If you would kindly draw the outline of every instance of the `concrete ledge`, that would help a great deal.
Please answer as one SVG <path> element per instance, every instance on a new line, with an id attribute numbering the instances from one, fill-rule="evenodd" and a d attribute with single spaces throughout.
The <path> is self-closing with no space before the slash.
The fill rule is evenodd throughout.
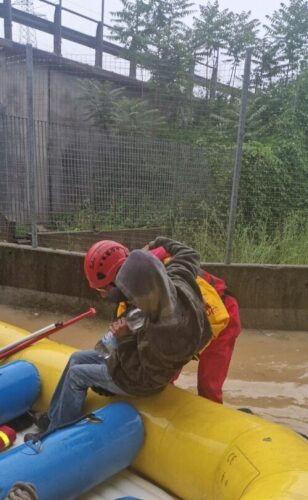
<path id="1" fill-rule="evenodd" d="M 131 249 L 141 248 L 161 234 L 167 235 L 166 229 L 161 227 L 155 227 L 151 228 L 124 229 L 96 232 L 90 231 L 53 232 L 47 231 L 37 233 L 39 247 L 45 247 L 55 249 L 61 249 L 80 252 L 86 252 L 91 245 L 98 241 L 107 239 L 119 242 Z"/>
<path id="2" fill-rule="evenodd" d="M 223 264 L 207 264 L 203 266 L 210 272 L 225 279 L 229 288 L 239 300 L 243 326 L 247 328 L 291 330 L 299 330 L 308 331 L 308 266 L 268 265 L 234 264 L 227 266 Z"/>
<path id="3" fill-rule="evenodd" d="M 103 305 L 95 291 L 89 289 L 83 271 L 83 253 L 71 252 L 63 250 L 53 250 L 42 248 L 33 249 L 27 246 L 0 243 L 0 302 L 4 303 L 30 305 L 36 304 L 44 309 L 55 308 L 61 311 L 72 307 L 80 310 L 90 305 L 97 307 L 109 320 L 111 309 Z M 294 266 L 244 265 L 236 264 L 228 266 L 221 264 L 205 264 L 208 271 L 225 279 L 230 289 L 238 299 L 240 303 L 243 326 L 247 328 L 297 330 L 308 331 L 308 266 Z"/>
<path id="4" fill-rule="evenodd" d="M 77 297 L 26 289 L 22 288 L 8 287 L 0 285 L 0 303 L 3 305 L 7 305 L 17 307 L 48 311 L 56 313 L 79 314 L 85 311 L 91 307 L 94 307 L 101 316 L 103 318 L 112 322 L 114 315 L 114 307 L 100 299 L 99 295 L 93 300 Z"/>

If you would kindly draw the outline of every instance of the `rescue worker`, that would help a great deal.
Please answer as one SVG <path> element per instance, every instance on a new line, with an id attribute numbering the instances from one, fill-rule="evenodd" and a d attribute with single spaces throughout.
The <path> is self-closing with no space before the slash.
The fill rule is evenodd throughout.
<path id="1" fill-rule="evenodd" d="M 223 385 L 227 376 L 236 340 L 241 331 L 241 324 L 237 299 L 231 294 L 223 280 L 199 268 L 197 282 L 202 289 L 202 279 L 217 291 L 218 297 L 227 314 L 224 318 L 221 327 L 210 343 L 198 354 L 197 386 L 199 395 L 215 402 L 223 403 Z M 104 240 L 93 245 L 89 250 L 85 260 L 85 271 L 90 287 L 98 289 L 102 297 L 117 304 L 124 298 L 116 287 L 110 286 L 115 278 L 117 272 L 129 254 L 129 250 L 118 243 L 108 240 Z M 156 240 L 143 248 L 163 262 L 170 261 L 174 257 L 160 244 L 161 238 Z M 99 267 L 95 268 L 98 262 L 91 257 L 97 253 L 103 252 L 110 250 L 111 254 L 103 267 L 105 274 L 103 278 L 99 273 Z M 219 325 L 212 325 L 213 331 Z M 209 304 L 205 304 L 207 311 Z M 210 323 L 212 317 L 209 312 Z M 205 294 L 205 300 L 209 299 Z M 178 378 L 179 372 L 174 380 Z"/>
<path id="2" fill-rule="evenodd" d="M 141 309 L 146 318 L 145 328 L 141 331 L 133 334 L 128 327 L 125 315 L 112 325 L 115 347 L 110 357 L 106 360 L 101 356 L 102 344 L 100 340 L 94 350 L 73 353 L 62 375 L 51 401 L 48 413 L 50 431 L 74 421 L 80 417 L 88 388 L 94 387 L 113 394 L 140 396 L 149 396 L 163 390 L 174 378 L 184 365 L 192 359 L 211 339 L 212 335 L 200 292 L 195 280 L 200 264 L 199 256 L 196 251 L 180 243 L 162 237 L 155 240 L 156 246 L 163 246 L 173 257 L 167 268 L 154 256 L 142 250 L 135 250 L 129 253 L 127 249 L 116 242 L 104 241 L 93 245 L 85 257 L 85 270 L 90 286 L 98 290 L 102 297 L 117 302 L 124 299 L 127 303 Z M 27 439 L 33 439 L 33 435 L 27 435 Z"/>
<path id="3" fill-rule="evenodd" d="M 215 276 L 200 268 L 198 272 L 197 281 L 200 288 L 204 290 L 203 295 L 205 306 L 213 332 L 213 339 L 198 355 L 197 385 L 198 393 L 201 396 L 218 403 L 223 403 L 223 392 L 222 388 L 227 376 L 236 340 L 241 331 L 241 325 L 238 301 L 228 289 L 224 280 Z M 149 244 L 145 248 L 162 261 L 167 263 L 172 256 L 162 247 L 153 246 Z M 212 288 L 208 296 L 209 288 Z M 216 293 L 216 298 L 213 292 Z"/>

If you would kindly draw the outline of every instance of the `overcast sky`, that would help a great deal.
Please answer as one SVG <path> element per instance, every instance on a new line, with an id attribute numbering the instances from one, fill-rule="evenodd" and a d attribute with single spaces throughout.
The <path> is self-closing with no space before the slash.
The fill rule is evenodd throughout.
<path id="1" fill-rule="evenodd" d="M 265 15 L 270 14 L 279 7 L 281 0 L 220 0 L 219 3 L 221 9 L 228 8 L 234 12 L 238 12 L 250 10 L 253 16 L 263 21 L 265 20 Z M 97 17 L 100 16 L 102 0 L 90 0 L 86 2 L 83 0 L 63 0 L 63 5 L 74 10 L 78 7 L 78 10 L 88 15 Z M 121 8 L 121 4 L 120 0 L 105 0 L 105 4 L 106 22 L 110 21 L 110 12 Z M 196 10 L 198 10 L 198 5 L 202 4 L 206 4 L 206 1 L 195 1 L 196 6 Z"/>
<path id="2" fill-rule="evenodd" d="M 251 10 L 253 16 L 263 21 L 266 14 L 270 14 L 279 7 L 281 0 L 220 0 L 219 4 L 221 8 L 228 8 L 236 12 Z M 100 16 L 102 0 L 89 0 L 86 2 L 83 0 L 62 0 L 63 5 L 74 10 L 78 7 L 78 10 L 86 14 L 90 17 L 98 17 Z M 110 21 L 110 12 L 121 8 L 121 0 L 105 0 L 106 21 Z M 205 1 L 195 1 L 197 10 L 198 5 L 207 3 Z"/>
<path id="3" fill-rule="evenodd" d="M 219 4 L 221 9 L 227 8 L 235 12 L 247 11 L 250 10 L 253 17 L 258 19 L 262 22 L 266 21 L 265 16 L 272 13 L 279 8 L 281 0 L 220 0 Z M 77 11 L 89 17 L 99 20 L 101 15 L 101 10 L 102 0 L 62 0 L 63 7 Z M 67 26 L 92 35 L 95 35 L 96 24 L 65 12 L 63 14 L 63 24 Z M 89 63 L 94 57 L 93 51 L 84 47 L 63 40 L 62 49 L 63 55 L 70 56 L 74 56 Z M 33 44 L 44 50 L 52 50 L 53 43 L 51 35 L 32 32 L 32 38 Z M 52 20 L 54 8 L 37 0 L 33 0 L 34 8 L 36 13 Z M 122 4 L 120 0 L 105 0 L 105 21 L 107 24 L 111 23 L 111 12 L 120 9 Z M 16 41 L 24 41 L 25 35 L 25 28 L 21 33 L 21 29 L 17 24 L 13 30 L 13 36 Z M 197 16 L 199 4 L 206 4 L 206 0 L 200 1 L 196 0 L 196 14 Z M 1 23 L 0 30 L 0 36 L 3 36 L 3 23 Z M 12 3 L 20 3 L 20 0 L 12 0 Z M 51 0 L 56 4 L 58 0 Z M 105 64 L 107 64 L 108 58 L 106 57 Z"/>

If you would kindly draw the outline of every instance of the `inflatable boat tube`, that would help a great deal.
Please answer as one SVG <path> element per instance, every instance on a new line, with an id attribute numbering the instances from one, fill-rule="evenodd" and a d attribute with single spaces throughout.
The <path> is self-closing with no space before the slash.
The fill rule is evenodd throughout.
<path id="1" fill-rule="evenodd" d="M 123 402 L 118 402 L 108 405 L 95 412 L 95 419 L 84 419 L 74 425 L 55 431 L 35 444 L 31 441 L 0 455 L 0 499 L 4 498 L 14 483 L 23 481 L 32 483 L 36 489 L 40 500 L 67 500 L 74 499 L 111 476 L 130 465 L 142 445 L 144 434 L 142 419 L 138 413 L 130 404 Z"/>
<path id="2" fill-rule="evenodd" d="M 161 393 L 152 397 L 142 398 L 127 398 L 142 415 L 146 434 L 145 441 L 133 464 L 135 471 L 181 499 L 190 500 L 208 499 L 213 500 L 284 500 L 307 499 L 308 485 L 308 441 L 291 430 L 283 426 L 269 422 L 256 416 L 243 413 L 212 402 L 170 385 Z M 39 371 L 42 381 L 42 391 L 35 406 L 37 410 L 45 410 L 70 354 L 76 350 L 49 340 L 42 340 L 21 353 L 15 354 L 12 359 L 26 359 L 35 364 Z M 0 346 L 21 338 L 26 335 L 27 331 L 0 322 Z M 97 408 L 115 399 L 99 396 L 89 391 L 85 412 Z"/>
<path id="3" fill-rule="evenodd" d="M 15 361 L 0 367 L 0 424 L 7 423 L 11 420 L 21 415 L 30 409 L 38 397 L 40 390 L 40 378 L 37 368 L 32 364 L 26 361 Z"/>

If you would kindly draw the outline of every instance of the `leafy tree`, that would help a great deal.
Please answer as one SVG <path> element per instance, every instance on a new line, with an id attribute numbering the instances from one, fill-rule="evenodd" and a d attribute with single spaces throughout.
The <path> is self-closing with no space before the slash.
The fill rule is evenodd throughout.
<path id="1" fill-rule="evenodd" d="M 123 97 L 124 89 L 123 87 L 119 88 L 114 88 L 110 82 L 101 83 L 95 80 L 81 80 L 80 83 L 81 95 L 81 99 L 85 105 L 86 109 L 85 116 L 86 120 L 92 121 L 97 127 L 105 131 L 109 130 L 112 119 L 112 114 L 113 108 L 116 102 Z"/>
<path id="2" fill-rule="evenodd" d="M 141 135 L 145 136 L 154 135 L 160 130 L 165 123 L 164 119 L 158 110 L 149 108 L 149 103 L 143 99 L 123 97 L 115 103 L 111 115 L 113 129 L 122 135 Z"/>
<path id="3" fill-rule="evenodd" d="M 195 27 L 195 41 L 198 51 L 198 56 L 204 58 L 205 58 L 206 74 L 206 78 L 208 78 L 208 69 L 212 68 L 211 76 L 210 97 L 215 97 L 219 60 L 220 50 L 225 47 L 228 32 L 230 29 L 232 17 L 231 12 L 227 9 L 220 11 L 218 0 L 214 0 L 214 2 L 209 2 L 205 5 L 200 5 L 199 17 L 195 17 L 194 29 Z"/>
<path id="4" fill-rule="evenodd" d="M 272 16 L 266 16 L 270 23 L 266 28 L 268 36 L 275 51 L 275 62 L 284 81 L 288 82 L 289 78 L 293 78 L 307 62 L 308 48 L 308 0 L 290 0 L 289 6 L 281 2 L 279 9 L 274 12 Z"/>
<path id="5" fill-rule="evenodd" d="M 149 21 L 152 27 L 152 34 L 156 34 L 158 31 L 169 38 L 173 30 L 179 33 L 186 29 L 185 23 L 182 21 L 193 12 L 194 2 L 187 0 L 149 0 L 150 4 L 150 12 Z"/>
<path id="6" fill-rule="evenodd" d="M 126 0 L 121 0 L 123 8 L 119 11 L 112 12 L 113 20 L 114 24 L 112 28 L 112 33 L 110 38 L 115 40 L 123 44 L 127 51 L 130 59 L 130 77 L 136 77 L 136 72 L 137 64 L 142 62 L 142 54 L 147 47 L 147 36 L 149 24 L 147 18 L 150 6 L 149 1 L 143 0 L 136 0 L 132 1 Z"/>
<path id="7" fill-rule="evenodd" d="M 130 76 L 136 76 L 136 67 L 138 63 L 149 70 L 150 79 L 149 84 L 153 90 L 153 98 L 157 106 L 161 107 L 171 120 L 177 118 L 183 123 L 187 124 L 191 119 L 191 111 L 186 101 L 192 97 L 193 91 L 193 76 L 195 64 L 195 55 L 192 42 L 192 30 L 187 27 L 184 22 L 185 17 L 191 13 L 193 3 L 187 0 L 137 0 L 133 1 L 121 0 L 124 8 L 120 11 L 113 13 L 115 24 L 112 37 L 124 44 L 131 56 Z"/>
<path id="8" fill-rule="evenodd" d="M 187 87 L 191 89 L 191 82 L 195 64 L 195 55 L 192 42 L 192 30 L 186 27 L 183 20 L 186 16 L 190 14 L 193 3 L 186 0 L 151 0 L 148 20 L 150 28 L 149 31 L 146 65 L 151 74 L 151 83 L 158 98 L 164 100 L 174 95 L 187 95 Z"/>
<path id="9" fill-rule="evenodd" d="M 140 135 L 147 136 L 155 134 L 162 128 L 165 123 L 164 118 L 158 110 L 151 107 L 148 101 L 138 98 L 130 98 L 124 95 L 124 88 L 115 88 L 108 82 L 101 83 L 91 80 L 81 82 L 82 95 L 82 99 L 86 104 L 86 119 L 89 120 L 100 129 L 106 132 L 112 132 L 119 133 L 123 135 Z"/>
<path id="10" fill-rule="evenodd" d="M 254 65 L 253 76 L 255 91 L 259 89 L 265 89 L 268 85 L 272 85 L 274 83 L 275 79 L 279 73 L 279 67 L 277 64 L 276 55 L 277 49 L 267 34 L 263 39 L 259 39 L 256 41 L 255 52 L 254 50 L 255 57 L 252 61 Z"/>
<path id="11" fill-rule="evenodd" d="M 232 65 L 229 83 L 230 86 L 234 86 L 236 78 L 237 69 L 239 66 L 241 61 L 245 58 L 245 54 L 248 47 L 252 47 L 256 45 L 257 41 L 258 27 L 260 23 L 257 19 L 249 19 L 251 15 L 251 11 L 245 12 L 238 13 L 232 13 L 231 18 L 230 27 L 227 33 L 226 50 L 227 55 L 232 57 L 229 61 Z"/>
<path id="12" fill-rule="evenodd" d="M 251 123 L 250 132 L 256 139 L 268 143 L 282 143 L 290 138 L 293 140 L 300 141 L 304 148 L 308 145 L 308 95 L 307 91 L 308 85 L 308 70 L 305 70 L 293 81 L 286 85 L 281 83 L 277 83 L 268 88 L 264 91 L 257 92 L 255 95 L 250 97 L 250 114 L 258 113 L 259 117 L 258 126 Z"/>
<path id="13" fill-rule="evenodd" d="M 289 194 L 289 186 L 293 183 L 289 173 L 284 167 L 283 163 L 274 153 L 271 147 L 255 142 L 251 142 L 245 145 L 244 150 L 240 184 L 239 199 L 239 210 L 246 224 L 257 223 L 261 221 L 268 223 L 269 227 L 274 223 L 282 220 L 285 216 L 284 207 L 287 206 Z M 275 183 L 272 182 L 275 178 Z"/>

